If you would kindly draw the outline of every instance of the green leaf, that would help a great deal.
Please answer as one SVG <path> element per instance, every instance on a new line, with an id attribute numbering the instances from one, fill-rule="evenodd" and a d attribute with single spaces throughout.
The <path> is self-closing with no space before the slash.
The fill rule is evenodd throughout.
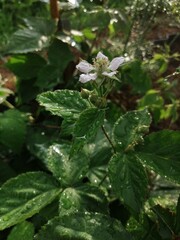
<path id="1" fill-rule="evenodd" d="M 39 95 L 37 99 L 41 105 L 45 107 L 47 111 L 48 110 L 54 115 L 60 116 L 67 119 L 69 118 L 72 119 L 77 119 L 80 113 L 84 110 L 89 107 L 89 103 L 81 97 L 80 93 L 78 91 L 66 90 L 56 90 L 58 91 L 50 92 L 46 92 Z"/>
<path id="2" fill-rule="evenodd" d="M 157 205 L 152 207 L 153 212 L 155 213 L 158 218 L 159 230 L 160 234 L 163 238 L 164 239 L 171 239 L 173 237 L 172 234 L 174 231 L 174 219 L 173 212 L 172 212 L 168 209 L 164 208 L 159 205 Z"/>
<path id="3" fill-rule="evenodd" d="M 71 158 L 69 157 L 70 149 L 70 145 L 64 144 L 52 144 L 54 145 L 50 146 L 47 155 L 47 161 L 46 163 L 47 167 L 60 182 L 62 186 L 71 186 L 76 183 L 80 181 L 84 177 L 87 170 L 89 164 L 89 160 L 88 160 L 86 155 L 81 151 L 77 154 L 72 156 Z"/>
<path id="4" fill-rule="evenodd" d="M 157 173 L 161 175 L 161 176 L 174 181 L 180 184 L 180 131 L 163 130 L 163 131 L 156 132 L 149 135 L 145 137 L 145 140 L 143 145 L 137 147 L 137 151 L 136 153 L 138 158 L 147 166 L 151 168 Z"/>
<path id="5" fill-rule="evenodd" d="M 126 82 L 132 86 L 132 90 L 136 93 L 140 93 L 140 94 L 144 93 L 151 88 L 151 84 L 152 85 L 150 77 L 148 73 L 144 68 L 142 62 L 143 61 L 136 60 L 132 62 L 129 63 L 131 64 L 126 64 L 122 69 L 122 81 L 125 82 Z"/>
<path id="6" fill-rule="evenodd" d="M 98 188 L 94 186 L 88 185 L 78 187 L 74 188 L 66 188 L 62 193 L 60 199 L 60 214 L 61 216 L 67 214 L 83 211 L 94 212 L 98 212 L 106 214 L 108 209 L 107 200 L 103 191 Z"/>
<path id="7" fill-rule="evenodd" d="M 25 139 L 26 131 L 26 118 L 24 114 L 17 110 L 13 109 L 12 110 L 8 110 L 3 113 L 0 113 L 0 143 L 1 143 L 10 149 L 15 153 L 20 153 L 21 150 Z"/>
<path id="8" fill-rule="evenodd" d="M 27 28 L 21 29 L 15 32 L 10 39 L 9 44 L 8 44 L 6 49 L 6 53 L 15 53 L 13 54 L 26 53 L 35 51 L 39 51 L 48 46 L 50 42 L 51 36 L 55 31 L 55 22 L 52 20 L 43 19 L 37 18 L 38 19 L 33 18 L 28 20 L 26 18 L 26 22 Z"/>
<path id="9" fill-rule="evenodd" d="M 48 222 L 39 232 L 35 237 L 36 240 L 57 240 L 61 239 L 64 240 L 68 239 L 77 240 L 105 240 L 103 239 L 112 240 L 126 240 L 131 238 L 127 232 L 125 231 L 120 222 L 105 215 L 98 213 L 90 213 L 87 212 L 83 213 L 78 213 L 69 215 L 65 215 L 61 217 L 56 217 Z"/>
<path id="10" fill-rule="evenodd" d="M 25 221 L 17 225 L 13 228 L 8 236 L 7 240 L 13 240 L 17 239 L 22 240 L 33 240 L 34 236 L 34 227 L 32 223 Z"/>
<path id="11" fill-rule="evenodd" d="M 121 200 L 136 217 L 140 212 L 145 201 L 147 193 L 147 176 L 145 170 L 143 166 L 136 157 L 131 153 L 127 153 L 129 154 L 117 154 L 113 155 L 109 163 L 109 175 L 113 190 L 114 190 L 114 194 L 121 199 Z"/>
<path id="12" fill-rule="evenodd" d="M 63 71 L 69 62 L 73 60 L 73 56 L 71 52 L 68 44 L 61 41 L 57 39 L 55 39 L 51 45 L 48 50 L 48 58 L 50 62 L 52 65 L 60 67 L 61 71 L 62 73 Z"/>
<path id="13" fill-rule="evenodd" d="M 90 108 L 85 110 L 80 114 L 80 115 L 75 125 L 74 133 L 75 137 L 80 138 L 84 138 L 85 140 L 89 140 L 96 135 L 98 130 L 103 123 L 104 121 L 104 110 L 101 110 L 97 108 Z"/>
<path id="14" fill-rule="evenodd" d="M 109 147 L 102 146 L 98 149 L 94 149 L 94 151 L 91 156 L 90 160 L 90 164 L 87 176 L 89 178 L 90 182 L 96 184 L 100 184 L 100 183 L 106 175 L 107 168 L 107 164 L 110 159 L 112 155 L 112 149 Z M 95 143 L 96 145 L 96 142 Z"/>
<path id="15" fill-rule="evenodd" d="M 15 178 L 9 180 L 1 187 L 0 192 L 0 230 L 7 228 L 16 224 L 32 216 L 45 206 L 52 202 L 56 198 L 60 191 L 56 182 L 54 178 L 42 172 L 30 172 L 28 173 L 22 174 Z"/>
<path id="16" fill-rule="evenodd" d="M 0 170 L 1 168 L 0 175 L 0 184 L 8 180 L 9 178 L 13 177 L 17 176 L 16 175 L 15 171 L 11 168 L 9 164 L 5 162 L 0 159 Z"/>
<path id="17" fill-rule="evenodd" d="M 11 57 L 8 61 L 6 65 L 14 74 L 20 78 L 25 79 L 29 79 L 37 77 L 38 73 L 43 66 L 44 66 L 46 62 L 44 58 L 43 59 L 40 55 L 33 53 L 28 53 L 30 54 L 22 55 L 18 55 Z"/>
<path id="18" fill-rule="evenodd" d="M 113 139 L 115 143 L 118 150 L 126 150 L 131 149 L 140 142 L 144 141 L 143 140 L 143 135 L 148 131 L 150 123 L 151 123 L 151 117 L 149 113 L 145 108 L 144 110 L 127 112 L 127 113 L 120 117 L 117 121 L 114 126 L 113 133 Z"/>
<path id="19" fill-rule="evenodd" d="M 175 229 L 177 234 L 180 234 L 180 220 L 179 222 L 180 216 L 180 196 L 179 196 L 176 209 L 176 213 L 175 224 Z"/>

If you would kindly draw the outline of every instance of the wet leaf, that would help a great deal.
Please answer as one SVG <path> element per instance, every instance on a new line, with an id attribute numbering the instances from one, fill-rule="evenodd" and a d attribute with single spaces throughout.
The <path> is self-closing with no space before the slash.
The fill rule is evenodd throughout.
<path id="1" fill-rule="evenodd" d="M 148 185 L 147 176 L 145 170 L 143 166 L 139 160 L 132 153 L 124 154 L 118 154 L 120 153 L 113 155 L 109 163 L 109 175 L 111 184 L 114 191 L 115 196 L 117 196 L 128 208 L 133 214 L 137 217 L 141 210 L 146 198 L 147 194 L 147 183 Z"/>
<path id="2" fill-rule="evenodd" d="M 45 173 L 41 172 L 31 172 L 22 174 L 15 178 L 9 180 L 1 187 L 0 192 L 0 231 L 6 228 L 14 225 L 21 222 L 26 219 L 32 216 L 45 206 L 52 202 L 56 198 L 60 191 L 56 182 L 55 179 Z"/>

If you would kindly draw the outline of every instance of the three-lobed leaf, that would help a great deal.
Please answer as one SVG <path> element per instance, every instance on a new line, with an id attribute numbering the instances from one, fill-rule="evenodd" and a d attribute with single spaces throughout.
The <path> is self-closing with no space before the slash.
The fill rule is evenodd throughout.
<path id="1" fill-rule="evenodd" d="M 56 198 L 60 191 L 58 186 L 54 178 L 47 174 L 42 172 L 27 172 L 29 173 L 22 174 L 18 176 L 7 181 L 0 189 L 0 230 L 7 228 L 21 222 L 37 213 L 44 207 L 50 203 Z"/>

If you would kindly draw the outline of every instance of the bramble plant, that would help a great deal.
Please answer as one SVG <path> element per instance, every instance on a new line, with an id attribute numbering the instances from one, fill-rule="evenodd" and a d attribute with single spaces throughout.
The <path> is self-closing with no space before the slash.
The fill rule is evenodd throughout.
<path id="1" fill-rule="evenodd" d="M 34 240 L 141 240 L 178 240 L 180 235 L 180 199 L 179 194 L 180 174 L 180 131 L 171 130 L 167 122 L 178 123 L 179 102 L 176 90 L 179 68 L 173 68 L 173 72 L 167 72 L 170 61 L 179 59 L 179 53 L 171 53 L 171 49 L 166 46 L 166 53 L 154 50 L 151 58 L 146 56 L 149 50 L 145 48 L 147 33 L 157 17 L 163 15 L 171 7 L 168 1 L 153 0 L 147 5 L 146 1 L 82 0 L 61 2 L 55 1 L 37 1 L 29 0 L 21 6 L 17 4 L 19 11 L 30 6 L 31 17 L 24 19 L 25 26 L 15 32 L 2 52 L 2 62 L 17 76 L 13 88 L 4 75 L 0 82 L 0 197 L 0 240 Z M 44 14 L 50 9 L 51 18 L 34 18 L 33 6 L 41 6 Z M 162 119 L 167 119 L 166 126 L 170 129 L 163 128 Z M 3 6 L 14 6 L 11 4 L 3 3 Z"/>

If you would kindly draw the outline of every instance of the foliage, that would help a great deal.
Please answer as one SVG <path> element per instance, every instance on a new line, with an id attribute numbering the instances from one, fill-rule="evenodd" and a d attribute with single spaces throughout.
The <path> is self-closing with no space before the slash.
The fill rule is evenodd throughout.
<path id="1" fill-rule="evenodd" d="M 171 61 L 177 63 L 180 54 L 171 51 L 171 47 L 166 44 L 160 50 L 153 46 L 151 57 L 147 57 L 152 44 L 147 41 L 148 32 L 156 18 L 162 15 L 168 16 L 174 13 L 174 4 L 170 5 L 168 1 L 151 0 L 149 5 L 143 0 L 132 1 L 94 0 L 72 1 L 60 2 L 60 15 L 58 21 L 49 18 L 49 2 L 31 0 L 14 4 L 1 2 L 1 7 L 6 10 L 11 8 L 11 17 L 16 19 L 15 24 L 7 35 L 22 22 L 13 12 L 20 12 L 25 19 L 20 29 L 13 33 L 6 45 L 1 45 L 3 60 L 6 67 L 16 75 L 15 89 L 9 87 L 7 78 L 0 78 L 0 185 L 0 239 L 47 239 L 67 239 L 98 240 L 105 239 L 140 240 L 155 239 L 159 240 L 180 239 L 180 199 L 179 194 L 180 174 L 180 133 L 178 128 L 172 129 L 173 123 L 176 127 L 179 122 L 179 103 L 177 90 L 179 71 L 178 66 L 169 72 Z M 23 14 L 28 7 L 28 13 Z M 81 72 L 80 78 L 77 69 Z M 40 7 L 39 12 L 34 11 Z"/>

